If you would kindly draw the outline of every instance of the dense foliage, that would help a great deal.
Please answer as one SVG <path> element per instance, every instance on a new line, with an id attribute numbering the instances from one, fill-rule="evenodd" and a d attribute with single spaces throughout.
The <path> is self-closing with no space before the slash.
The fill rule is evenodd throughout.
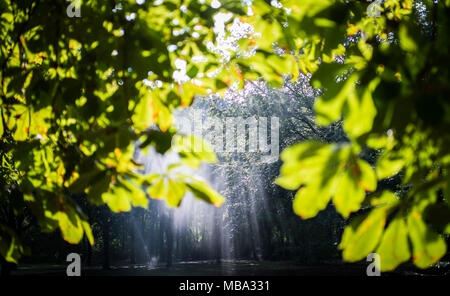
<path id="1" fill-rule="evenodd" d="M 308 26 L 301 26 L 306 37 L 315 34 L 315 39 L 302 39 L 305 52 L 300 56 L 308 58 L 307 70 L 313 73 L 311 79 L 313 86 L 326 88 L 323 94 L 316 102 L 317 123 L 326 125 L 342 117 L 344 129 L 351 141 L 345 144 L 327 144 L 316 142 L 306 142 L 286 149 L 281 157 L 285 161 L 278 184 L 290 189 L 300 188 L 293 206 L 296 213 L 305 218 L 313 217 L 332 200 L 338 212 L 345 218 L 363 206 L 372 208 L 368 213 L 355 217 L 344 233 L 339 247 L 343 250 L 343 258 L 348 261 L 359 261 L 375 250 L 381 257 L 381 270 L 390 270 L 411 258 L 418 267 L 425 268 L 438 261 L 446 252 L 446 244 L 441 234 L 450 232 L 450 218 L 448 189 L 449 139 L 448 76 L 449 45 L 448 32 L 449 1 L 383 1 L 379 8 L 380 14 L 370 16 L 366 15 L 366 5 L 350 2 L 321 1 L 322 7 L 314 1 L 317 11 L 299 18 L 293 12 L 292 17 Z M 401 174 L 403 190 L 393 192 L 377 188 L 377 182 Z M 374 168 L 360 157 L 361 149 L 366 146 L 381 150 Z M 350 41 L 343 49 L 334 37 L 342 34 L 357 35 L 356 41 Z M 329 54 L 341 47 L 344 61 L 329 61 Z"/>
<path id="2" fill-rule="evenodd" d="M 211 153 L 187 152 L 180 137 L 172 127 L 172 111 L 177 107 L 190 105 L 195 94 L 222 93 L 227 87 L 240 88 L 245 82 L 262 78 L 273 86 L 282 86 L 286 74 L 295 81 L 301 72 L 311 76 L 311 84 L 323 92 L 315 102 L 316 122 L 323 126 L 341 120 L 348 139 L 339 143 L 308 141 L 287 148 L 282 154 L 283 165 L 277 183 L 287 189 L 298 190 L 293 204 L 295 213 L 306 219 L 315 216 L 331 202 L 345 219 L 364 206 L 365 213 L 354 218 L 344 232 L 340 246 L 345 260 L 358 262 L 374 250 L 381 255 L 381 270 L 390 270 L 411 258 L 418 267 L 425 268 L 438 261 L 446 252 L 446 244 L 442 235 L 450 232 L 449 177 L 450 152 L 448 91 L 449 87 L 449 1 L 386 0 L 375 2 L 326 0 L 284 1 L 254 1 L 243 7 L 240 1 L 182 1 L 166 1 L 155 3 L 148 1 L 82 1 L 80 18 L 67 17 L 65 1 L 4 1 L 0 4 L 1 24 L 1 136 L 2 178 L 1 197 L 7 211 L 0 224 L 0 253 L 9 261 L 16 261 L 25 251 L 13 226 L 24 212 L 31 211 L 44 232 L 60 228 L 65 239 L 73 243 L 80 242 L 84 232 L 93 241 L 87 218 L 72 199 L 73 194 L 83 193 L 92 204 L 107 204 L 114 212 L 127 211 L 133 206 L 147 207 L 146 189 L 151 197 L 165 199 L 172 205 L 178 205 L 187 189 L 196 196 L 219 206 L 223 198 L 201 181 L 185 175 L 139 175 L 133 155 L 136 141 L 155 146 L 157 151 L 164 152 L 171 148 L 180 150 L 181 161 L 197 167 L 202 160 L 214 162 L 217 158 Z M 384 190 L 380 183 L 392 177 L 400 177 L 403 186 L 395 192 Z M 378 150 L 379 157 L 371 163 L 363 159 L 367 147 Z M 212 19 L 217 12 L 224 13 L 220 26 Z M 245 29 L 241 35 L 234 31 L 236 26 Z M 24 218 L 21 224 L 34 223 Z"/>
<path id="3" fill-rule="evenodd" d="M 133 160 L 134 142 L 140 139 L 142 148 L 151 144 L 158 147 L 158 151 L 163 152 L 170 148 L 173 132 L 170 128 L 173 121 L 171 111 L 176 107 L 190 104 L 198 88 L 191 82 L 173 85 L 172 73 L 183 54 L 189 57 L 206 51 L 203 40 L 213 40 L 213 32 L 208 30 L 214 9 L 194 2 L 185 4 L 190 8 L 186 13 L 177 9 L 177 1 L 156 5 L 143 1 L 88 1 L 81 4 L 82 17 L 69 18 L 66 13 L 67 3 L 63 1 L 2 1 L 1 6 L 1 119 L 0 131 L 2 138 L 2 201 L 9 212 L 2 216 L 0 251 L 5 260 L 15 262 L 25 252 L 15 231 L 15 217 L 25 211 L 31 211 L 44 232 L 49 232 L 59 228 L 65 240 L 71 243 L 78 243 L 85 233 L 92 244 L 93 239 L 87 218 L 72 199 L 72 194 L 85 193 L 88 201 L 98 205 L 105 203 L 115 212 L 128 211 L 133 206 L 147 207 L 148 199 L 143 188 L 154 198 L 165 198 L 172 205 L 177 205 L 187 190 L 199 197 L 218 206 L 224 199 L 204 183 L 187 176 L 178 175 L 168 180 L 162 175 L 143 176 L 135 173 L 140 165 Z M 182 150 L 182 159 L 195 166 L 201 161 L 216 161 L 212 152 L 194 153 Z M 193 32 L 194 25 L 200 28 L 201 38 L 174 35 L 176 28 L 189 28 Z M 180 51 L 169 52 L 167 47 L 179 43 Z M 207 64 L 211 68 L 215 63 L 203 63 L 202 70 Z M 190 76 L 194 70 L 188 68 Z"/>

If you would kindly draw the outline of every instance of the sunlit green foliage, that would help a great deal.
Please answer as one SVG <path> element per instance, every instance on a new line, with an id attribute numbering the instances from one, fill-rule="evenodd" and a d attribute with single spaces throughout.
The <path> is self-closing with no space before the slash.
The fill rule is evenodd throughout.
<path id="1" fill-rule="evenodd" d="M 204 42 L 213 41 L 214 33 L 210 30 L 212 17 L 215 10 L 196 1 L 185 1 L 186 11 L 178 9 L 179 1 L 165 1 L 160 6 L 147 1 L 81 1 L 81 17 L 69 17 L 65 11 L 70 3 L 62 1 L 4 1 L 0 4 L 1 38 L 1 100 L 2 174 L 2 202 L 6 202 L 13 189 L 19 188 L 20 195 L 14 198 L 24 200 L 27 209 L 31 209 L 43 231 L 49 232 L 59 228 L 64 239 L 71 243 L 79 243 L 85 233 L 92 244 L 93 238 L 86 216 L 71 198 L 75 194 L 84 194 L 90 202 L 97 205 L 106 204 L 115 212 L 128 211 L 133 206 L 147 207 L 148 196 L 144 190 L 147 186 L 151 197 L 165 199 L 172 206 L 178 205 L 186 190 L 193 192 L 195 196 L 217 205 L 222 204 L 223 198 L 205 184 L 193 178 L 179 177 L 175 180 L 160 175 L 156 184 L 149 182 L 148 177 L 137 174 L 141 165 L 134 161 L 135 143 L 142 142 L 141 149 L 153 144 L 160 154 L 170 149 L 174 131 L 171 127 L 173 120 L 172 109 L 191 104 L 194 94 L 206 93 L 206 87 L 200 87 L 189 81 L 179 82 L 172 79 L 177 58 L 189 61 L 195 55 L 207 54 Z M 10 226 L 15 221 L 3 221 L 0 232 L 2 254 L 7 260 L 16 262 L 23 252 L 19 240 Z M 198 166 L 200 161 L 215 162 L 214 153 L 196 153 L 183 148 L 181 160 L 188 165 Z M 197 71 L 217 67 L 215 55 L 209 54 L 207 63 L 196 66 Z M 202 27 L 199 38 L 192 37 L 193 26 Z M 179 51 L 168 51 L 168 45 L 178 45 Z M 185 34 L 175 35 L 174 30 L 185 28 Z M 15 215 L 22 209 L 12 204 L 12 211 Z M 195 75 L 191 65 L 188 75 Z"/>
<path id="2" fill-rule="evenodd" d="M 278 182 L 283 187 L 298 190 L 294 204 L 295 212 L 305 218 L 314 217 L 331 199 L 342 216 L 346 217 L 362 208 L 371 209 L 368 214 L 356 216 L 346 229 L 340 245 L 345 260 L 354 262 L 363 259 L 371 252 L 377 252 L 381 258 L 381 271 L 391 270 L 411 258 L 418 268 L 426 268 L 435 263 L 446 253 L 446 245 L 442 235 L 448 234 L 449 216 L 448 176 L 450 153 L 448 89 L 449 34 L 448 29 L 449 1 L 383 1 L 380 7 L 380 15 L 368 15 L 368 3 L 357 1 L 292 1 L 294 21 L 288 24 L 299 29 L 303 53 L 300 59 L 306 59 L 304 71 L 312 73 L 311 81 L 314 86 L 324 89 L 323 95 L 316 101 L 317 123 L 326 125 L 343 118 L 345 132 L 350 138 L 350 143 L 342 144 L 301 143 L 285 150 L 281 155 L 284 162 Z M 401 173 L 402 181 L 408 190 L 392 193 L 377 188 L 377 182 Z M 359 156 L 363 147 L 377 149 L 381 154 L 372 167 Z M 433 215 L 439 215 L 440 219 L 433 219 Z"/>
<path id="3" fill-rule="evenodd" d="M 374 250 L 381 254 L 381 270 L 390 270 L 411 257 L 417 266 L 424 268 L 438 261 L 447 252 L 442 233 L 449 233 L 449 173 L 450 155 L 448 90 L 449 34 L 448 29 L 449 1 L 386 0 L 382 2 L 379 16 L 367 15 L 368 2 L 328 0 L 280 1 L 281 7 L 271 6 L 270 1 L 254 0 L 251 6 L 243 8 L 240 1 L 223 1 L 219 9 L 212 8 L 209 1 L 182 1 L 187 9 L 180 9 L 180 1 L 166 1 L 157 5 L 149 1 L 82 1 L 81 18 L 69 18 L 66 14 L 67 2 L 62 1 L 4 1 L 0 4 L 1 28 L 1 106 L 2 166 L 9 168 L 1 176 L 13 176 L 2 190 L 2 198 L 13 186 L 20 189 L 21 197 L 36 216 L 43 232 L 60 228 L 66 241 L 78 243 L 85 232 L 92 241 L 86 217 L 71 199 L 71 194 L 82 193 L 94 204 L 107 204 L 114 212 L 127 211 L 133 206 L 146 206 L 146 188 L 151 197 L 166 199 L 170 205 L 178 205 L 186 190 L 209 202 L 220 205 L 222 198 L 204 184 L 185 176 L 140 176 L 135 172 L 141 166 L 132 159 L 136 142 L 155 146 L 160 153 L 176 147 L 171 145 L 174 135 L 172 111 L 178 107 L 190 105 L 195 94 L 222 93 L 229 86 L 242 87 L 245 81 L 263 78 L 273 86 L 281 86 L 287 73 L 295 81 L 300 71 L 311 76 L 312 85 L 324 90 L 315 104 L 318 125 L 327 125 L 342 119 L 349 142 L 334 144 L 307 142 L 287 148 L 282 155 L 284 163 L 277 183 L 289 189 L 299 189 L 294 204 L 294 211 L 304 218 L 313 217 L 332 200 L 340 214 L 347 218 L 364 204 L 372 208 L 366 216 L 355 217 L 346 230 L 340 246 L 345 260 L 358 261 Z M 217 45 L 213 28 L 213 14 L 220 12 L 234 12 L 235 20 L 252 25 L 255 30 L 239 40 L 239 51 L 227 50 L 228 55 L 212 52 L 209 45 Z M 15 262 L 23 251 L 13 232 L 6 225 L 0 230 L 2 256 Z M 377 182 L 399 174 L 407 190 L 396 193 L 377 191 Z M 212 154 L 183 153 L 181 158 L 187 165 L 198 166 L 199 161 L 214 161 Z M 378 150 L 381 154 L 373 167 L 360 157 L 361 152 L 366 146 Z"/>

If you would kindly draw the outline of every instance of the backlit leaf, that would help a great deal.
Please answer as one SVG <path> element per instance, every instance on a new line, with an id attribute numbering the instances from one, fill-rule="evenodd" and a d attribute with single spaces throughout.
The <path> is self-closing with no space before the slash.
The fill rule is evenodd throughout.
<path id="1" fill-rule="evenodd" d="M 190 180 L 185 183 L 186 187 L 187 190 L 193 193 L 194 197 L 203 200 L 216 206 L 217 207 L 221 205 L 224 201 L 225 200 L 222 196 L 209 186 L 206 182 L 198 180 Z"/>
<path id="2" fill-rule="evenodd" d="M 369 253 L 373 251 L 379 242 L 385 225 L 389 207 L 381 207 L 372 210 L 368 216 L 361 222 L 355 232 L 347 239 L 343 253 L 343 259 L 350 262 L 356 262 L 366 257 Z"/>
<path id="3" fill-rule="evenodd" d="M 377 248 L 376 253 L 380 255 L 381 271 L 389 271 L 394 269 L 400 264 L 406 261 L 410 258 L 411 254 L 409 248 L 408 236 L 408 232 L 405 220 L 401 214 L 397 214 L 395 218 L 391 221 L 386 230 L 381 240 L 380 246 Z"/>
<path id="4" fill-rule="evenodd" d="M 408 233 L 412 243 L 413 249 L 413 263 L 420 268 L 427 268 L 438 261 L 446 252 L 446 245 L 444 239 L 424 223 L 422 215 L 417 207 L 412 209 L 407 218 Z"/>

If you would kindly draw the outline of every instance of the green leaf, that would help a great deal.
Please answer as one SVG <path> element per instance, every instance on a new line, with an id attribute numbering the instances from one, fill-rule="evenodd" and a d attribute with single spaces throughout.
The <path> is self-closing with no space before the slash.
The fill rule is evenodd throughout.
<path id="1" fill-rule="evenodd" d="M 294 60 L 290 60 L 286 57 L 280 57 L 275 55 L 271 55 L 266 60 L 267 64 L 271 66 L 279 75 L 288 74 L 293 73 L 296 68 L 296 61 Z"/>
<path id="2" fill-rule="evenodd" d="M 121 186 L 113 186 L 111 190 L 107 192 L 103 193 L 102 198 L 104 203 L 106 203 L 112 211 L 116 213 L 123 212 L 127 212 L 131 210 L 130 196 L 130 192 L 123 187 Z"/>
<path id="3" fill-rule="evenodd" d="M 350 213 L 358 210 L 365 196 L 365 192 L 362 186 L 359 185 L 358 182 L 361 172 L 356 163 L 347 168 L 339 180 L 339 184 L 337 188 L 336 193 L 333 199 L 333 202 L 337 210 L 344 218 L 348 217 Z"/>
<path id="4" fill-rule="evenodd" d="M 141 207 L 146 209 L 148 205 L 148 200 L 142 188 L 132 182 L 128 180 L 122 180 L 121 183 L 124 188 L 129 192 L 128 196 L 131 202 L 134 207 Z"/>
<path id="5" fill-rule="evenodd" d="M 56 213 L 55 217 L 58 221 L 59 227 L 61 231 L 63 238 L 69 243 L 74 244 L 78 244 L 81 240 L 83 236 L 83 226 L 80 217 L 74 211 L 70 210 L 69 211 Z"/>
<path id="6" fill-rule="evenodd" d="M 331 198 L 330 189 L 334 184 L 330 182 L 327 188 L 321 188 L 317 183 L 312 185 L 308 185 L 299 189 L 296 194 L 294 199 L 293 206 L 294 212 L 298 215 L 303 219 L 311 218 L 316 216 L 318 212 L 326 208 L 327 205 Z"/>
<path id="7" fill-rule="evenodd" d="M 351 158 L 347 163 L 345 169 L 340 177 L 339 181 L 333 201 L 338 212 L 345 218 L 349 216 L 349 214 L 359 209 L 365 197 L 365 191 L 374 191 L 377 185 L 377 181 L 374 170 L 370 166 L 368 163 L 360 159 L 355 160 Z"/>
<path id="8" fill-rule="evenodd" d="M 196 78 L 195 77 L 199 71 L 198 67 L 197 67 L 194 65 L 192 65 L 189 70 L 188 70 L 186 74 L 190 77 L 192 78 Z"/>
<path id="9" fill-rule="evenodd" d="M 385 232 L 382 238 L 380 245 L 376 251 L 380 256 L 381 271 L 390 271 L 396 268 L 400 264 L 408 260 L 411 255 L 409 247 L 408 238 L 408 232 L 406 224 L 403 217 L 399 212 L 395 217 L 390 223 Z"/>
<path id="10" fill-rule="evenodd" d="M 339 213 L 347 218 L 350 213 L 359 209 L 365 196 L 365 191 L 375 191 L 377 182 L 374 170 L 365 161 L 356 158 L 349 145 L 325 144 L 311 141 L 303 143 L 288 148 L 280 154 L 283 162 L 280 172 L 281 176 L 276 179 L 275 183 L 287 189 L 293 190 L 303 185 L 297 193 L 293 205 L 295 213 L 305 219 L 313 217 L 321 210 L 325 208 L 331 197 Z"/>
<path id="11" fill-rule="evenodd" d="M 165 182 L 164 178 L 160 177 L 159 177 L 156 182 L 153 183 L 147 190 L 147 191 L 151 198 L 158 199 L 163 199 L 165 196 L 166 191 L 165 190 Z"/>
<path id="12" fill-rule="evenodd" d="M 408 215 L 407 220 L 408 231 L 413 247 L 413 263 L 420 268 L 427 268 L 438 261 L 446 252 L 446 244 L 443 238 L 426 225 L 422 218 L 422 214 L 419 208 L 415 206 Z"/>
<path id="13" fill-rule="evenodd" d="M 346 64 L 336 63 L 322 63 L 318 69 L 311 77 L 311 85 L 317 88 L 321 88 L 334 83 L 336 78 L 346 73 L 350 67 L 350 66 Z"/>
<path id="14" fill-rule="evenodd" d="M 261 37 L 256 40 L 256 43 L 259 48 L 266 51 L 272 51 L 272 44 L 274 39 L 270 38 L 266 38 L 263 36 L 274 36 L 274 32 L 276 34 L 280 34 L 280 29 L 278 24 L 274 23 L 271 24 L 266 21 L 262 19 L 259 19 L 255 24 L 254 28 L 255 32 L 260 33 Z"/>
<path id="15" fill-rule="evenodd" d="M 293 190 L 300 188 L 301 184 L 305 184 L 313 180 L 320 171 L 332 151 L 333 147 L 324 143 L 311 141 L 302 143 L 286 148 L 281 154 L 281 158 L 283 164 L 280 170 L 280 176 L 275 181 L 275 183 L 286 189 Z"/>
<path id="16" fill-rule="evenodd" d="M 156 130 L 149 130 L 143 134 L 147 137 L 144 141 L 139 147 L 141 149 L 145 149 L 150 145 L 154 146 L 156 151 L 161 154 L 163 154 L 168 151 L 171 147 L 171 144 L 173 136 L 173 132 L 167 131 L 164 132 Z"/>
<path id="17" fill-rule="evenodd" d="M 29 131 L 30 121 L 31 116 L 30 111 L 26 106 L 17 104 L 12 106 L 11 111 L 11 116 L 9 116 L 8 127 L 9 129 L 13 129 L 15 126 L 15 130 L 13 136 L 14 140 L 19 141 L 23 141 L 27 139 Z"/>
<path id="18" fill-rule="evenodd" d="M 149 94 L 145 94 L 140 100 L 135 108 L 134 113 L 132 116 L 133 125 L 138 131 L 147 129 L 153 122 L 153 105 L 152 96 Z"/>
<path id="19" fill-rule="evenodd" d="M 32 136 L 39 134 L 40 136 L 46 135 L 48 130 L 51 126 L 49 122 L 52 115 L 52 109 L 49 105 L 48 107 L 40 109 L 39 111 L 33 111 L 31 117 L 32 118 L 31 123 L 29 130 L 29 135 Z"/>
<path id="20" fill-rule="evenodd" d="M 114 185 L 110 187 L 109 191 L 102 194 L 102 199 L 105 204 L 106 202 L 113 212 L 125 212 L 131 210 L 131 206 L 138 207 L 147 208 L 148 204 L 148 200 L 143 189 L 141 183 L 136 184 L 135 181 L 140 181 L 131 174 L 127 174 L 128 178 L 124 178 L 120 177 L 115 181 L 113 183 Z"/>
<path id="21" fill-rule="evenodd" d="M 91 186 L 88 193 L 86 199 L 91 203 L 96 205 L 100 205 L 103 204 L 102 194 L 108 191 L 110 186 L 111 181 L 111 177 L 108 174 L 104 173 L 106 174 L 102 174 L 101 178 Z"/>
<path id="22" fill-rule="evenodd" d="M 186 188 L 184 184 L 180 182 L 178 182 L 174 180 L 169 180 L 168 185 L 166 196 L 167 203 L 172 207 L 178 207 L 180 204 L 185 194 Z"/>
<path id="23" fill-rule="evenodd" d="M 0 116 L 0 139 L 2 138 L 4 131 L 3 120 L 2 116 Z"/>
<path id="24" fill-rule="evenodd" d="M 228 87 L 228 85 L 224 82 L 222 80 L 216 79 L 215 82 L 215 86 L 217 90 L 221 90 L 224 89 Z"/>
<path id="25" fill-rule="evenodd" d="M 389 191 L 383 191 L 382 194 L 371 199 L 371 205 L 373 206 L 386 205 L 390 205 L 392 206 L 398 203 L 399 200 L 398 199 L 395 194 Z"/>
<path id="26" fill-rule="evenodd" d="M 102 173 L 101 171 L 95 168 L 85 173 L 84 173 L 69 186 L 69 191 L 73 193 L 83 193 L 86 188 L 90 185 L 92 181 Z"/>
<path id="27" fill-rule="evenodd" d="M 376 136 L 370 135 L 366 142 L 366 144 L 367 146 L 374 149 L 378 149 L 385 148 L 388 144 L 388 137 L 384 136 L 385 135 L 380 136 Z"/>
<path id="28" fill-rule="evenodd" d="M 178 152 L 182 162 L 187 165 L 194 168 L 199 168 L 202 162 L 212 163 L 216 163 L 218 161 L 216 155 L 213 151 L 212 147 L 205 141 L 200 137 L 192 135 L 182 136 L 177 134 L 174 138 L 173 145 Z"/>
<path id="29" fill-rule="evenodd" d="M 405 161 L 401 158 L 394 158 L 390 155 L 387 153 L 383 153 L 378 159 L 376 165 L 376 174 L 378 179 L 380 180 L 382 179 L 391 177 L 399 173 L 402 168 L 404 167 L 405 163 Z"/>
<path id="30" fill-rule="evenodd" d="M 354 98 L 355 94 L 355 86 L 358 79 L 358 74 L 352 74 L 346 81 L 337 83 L 332 83 L 328 84 L 323 96 L 319 97 L 315 102 L 316 120 L 319 125 L 328 125 L 337 120 L 341 118 L 342 114 L 342 109 L 345 103 L 348 98 Z"/>
<path id="31" fill-rule="evenodd" d="M 6 225 L 0 224 L 0 254 L 6 261 L 11 262 L 17 264 L 19 259 L 24 255 L 28 253 L 22 245 L 20 240 L 18 236 L 15 231 Z"/>
<path id="32" fill-rule="evenodd" d="M 201 199 L 216 206 L 217 207 L 221 205 L 225 200 L 222 196 L 209 186 L 206 182 L 194 179 L 190 179 L 192 180 L 186 182 L 185 184 L 187 189 L 188 190 L 193 193 L 194 197 Z"/>
<path id="33" fill-rule="evenodd" d="M 360 178 L 359 183 L 364 189 L 365 191 L 369 191 L 371 192 L 376 190 L 377 186 L 377 179 L 376 174 L 373 168 L 365 161 L 361 159 L 357 159 L 357 164 L 359 167 L 361 174 Z"/>
<path id="34" fill-rule="evenodd" d="M 416 43 L 412 37 L 411 37 L 409 31 L 408 33 L 408 28 L 406 25 L 402 24 L 400 26 L 399 32 L 400 46 L 403 50 L 411 52 L 415 52 L 416 51 L 418 47 Z"/>
<path id="35" fill-rule="evenodd" d="M 95 245 L 94 244 L 94 239 L 91 228 L 88 222 L 86 221 L 82 221 L 82 226 L 88 240 L 91 246 Z"/>
<path id="36" fill-rule="evenodd" d="M 147 191 L 152 198 L 159 199 L 165 199 L 170 207 L 178 207 L 180 204 L 184 196 L 186 191 L 186 187 L 182 180 L 174 179 L 170 179 L 163 176 L 159 176 L 153 180 L 153 184 L 149 187 Z"/>
<path id="37" fill-rule="evenodd" d="M 377 112 L 373 101 L 372 94 L 379 82 L 379 79 L 375 79 L 369 83 L 369 84 L 362 92 L 362 94 L 360 90 L 348 94 L 347 99 L 345 106 L 346 108 L 346 112 L 344 112 L 344 129 L 347 134 L 352 138 L 356 138 L 368 132 L 372 129 L 373 122 Z"/>
<path id="38" fill-rule="evenodd" d="M 350 231 L 346 234 L 345 243 L 343 253 L 344 260 L 351 262 L 355 262 L 364 258 L 375 249 L 381 237 L 385 225 L 389 207 L 381 207 L 372 210 L 368 216 L 359 225 L 356 231 L 350 233 Z"/>
<path id="39" fill-rule="evenodd" d="M 218 206 L 222 204 L 224 200 L 222 196 L 209 186 L 209 184 L 205 182 L 177 172 L 176 175 L 170 178 L 161 175 L 152 179 L 152 184 L 148 187 L 147 191 L 152 198 L 159 199 L 165 199 L 170 207 L 178 207 L 180 204 L 185 194 L 186 190 L 190 191 L 197 198 Z"/>
<path id="40" fill-rule="evenodd" d="M 305 0 L 301 1 L 291 0 L 283 2 L 283 6 L 287 8 L 291 8 L 293 11 L 294 17 L 299 20 L 306 16 L 311 18 L 315 16 L 327 8 L 335 4 L 335 1 L 329 0 Z"/>
<path id="41" fill-rule="evenodd" d="M 346 226 L 342 235 L 340 244 L 338 245 L 338 249 L 341 250 L 345 249 L 348 245 L 352 238 L 355 234 L 357 229 L 367 216 L 367 214 L 362 214 L 351 218 L 350 223 Z"/>
<path id="42" fill-rule="evenodd" d="M 319 211 L 325 208 L 332 196 L 336 197 L 338 184 L 342 178 L 341 174 L 346 160 L 350 154 L 350 150 L 348 146 L 342 146 L 328 144 L 323 146 L 318 146 L 316 150 L 307 150 L 300 154 L 300 157 L 296 157 L 301 159 L 297 165 L 297 169 L 301 174 L 294 173 L 306 187 L 301 188 L 297 193 L 294 202 L 294 212 L 305 219 L 314 217 Z M 286 164 L 288 169 L 290 165 Z"/>

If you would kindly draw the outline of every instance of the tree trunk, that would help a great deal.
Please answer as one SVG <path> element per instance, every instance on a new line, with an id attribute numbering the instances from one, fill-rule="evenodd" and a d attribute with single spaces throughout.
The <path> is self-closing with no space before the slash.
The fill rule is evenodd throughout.
<path id="1" fill-rule="evenodd" d="M 126 245 L 128 229 L 128 218 L 127 214 L 129 213 L 125 213 L 122 218 L 123 223 L 122 226 L 122 238 L 121 253 L 124 254 L 125 254 L 126 250 Z"/>
<path id="2" fill-rule="evenodd" d="M 159 222 L 160 220 L 159 227 L 159 238 L 158 243 L 159 241 L 158 249 L 158 253 L 162 262 L 166 260 L 166 254 L 164 246 L 164 241 L 165 221 L 165 216 L 161 209 L 159 211 Z"/>
<path id="3" fill-rule="evenodd" d="M 90 243 L 88 241 L 87 248 L 87 266 L 92 266 L 92 247 Z"/>
<path id="4" fill-rule="evenodd" d="M 110 225 L 108 217 L 106 216 L 103 222 L 103 248 L 104 258 L 103 265 L 103 269 L 110 269 L 110 253 L 109 255 L 110 250 L 110 246 L 109 242 L 110 238 Z"/>
<path id="5" fill-rule="evenodd" d="M 167 261 L 167 267 L 170 267 L 172 264 L 173 243 L 173 219 L 174 211 L 172 208 L 169 213 L 169 217 L 167 223 L 167 233 L 166 231 L 167 237 L 167 258 L 166 263 Z"/>
<path id="6" fill-rule="evenodd" d="M 255 237 L 256 233 L 253 227 L 253 225 L 251 219 L 251 210 L 249 207 L 250 202 L 249 198 L 247 194 L 244 194 L 247 205 L 245 207 L 245 212 L 247 220 L 248 226 L 248 235 L 250 242 L 251 257 L 255 260 L 258 260 L 256 249 Z"/>
<path id="7" fill-rule="evenodd" d="M 182 233 L 181 234 L 181 241 L 180 245 L 181 249 L 181 253 L 180 257 L 183 261 L 187 261 L 189 259 L 188 240 L 187 238 L 188 234 L 188 233 L 186 229 L 183 229 Z"/>
<path id="8" fill-rule="evenodd" d="M 91 266 L 92 264 L 92 247 L 87 237 L 84 238 L 87 240 L 85 240 L 87 244 L 86 249 L 87 247 L 87 253 L 86 264 L 87 266 Z M 89 220 L 92 224 L 91 212 L 91 208 L 89 204 L 87 210 L 88 218 L 88 222 Z"/>
<path id="9" fill-rule="evenodd" d="M 213 235 L 214 239 L 215 259 L 217 264 L 221 264 L 222 244 L 221 240 L 222 236 L 222 232 L 221 234 L 222 228 L 222 212 L 221 208 L 215 208 L 214 217 L 214 225 L 215 227 Z"/>
<path id="10" fill-rule="evenodd" d="M 147 241 L 148 253 L 149 259 L 151 262 L 152 257 L 154 256 L 155 250 L 154 239 L 156 231 L 156 224 L 150 216 L 150 225 L 149 234 L 147 237 L 148 240 Z"/>
<path id="11" fill-rule="evenodd" d="M 271 258 L 273 252 L 272 239 L 272 224 L 271 226 L 266 215 L 262 219 L 262 223 L 263 231 L 261 232 L 262 236 L 263 246 L 263 251 L 262 249 L 263 257 L 266 261 L 267 260 Z"/>
<path id="12" fill-rule="evenodd" d="M 136 260 L 135 243 L 135 221 L 133 212 L 130 212 L 129 224 L 130 232 L 130 264 L 136 264 Z"/>

